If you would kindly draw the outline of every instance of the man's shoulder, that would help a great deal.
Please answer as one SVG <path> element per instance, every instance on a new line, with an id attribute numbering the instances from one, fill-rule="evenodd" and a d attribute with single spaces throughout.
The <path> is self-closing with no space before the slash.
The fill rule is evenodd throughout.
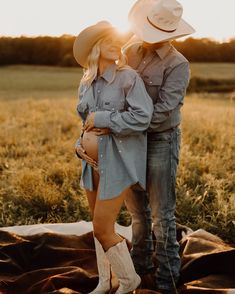
<path id="1" fill-rule="evenodd" d="M 171 66 L 176 66 L 183 63 L 187 63 L 188 64 L 189 62 L 185 56 L 181 53 L 172 45 L 171 46 L 171 50 L 170 48 L 169 53 L 166 58 L 167 58 L 168 61 Z"/>

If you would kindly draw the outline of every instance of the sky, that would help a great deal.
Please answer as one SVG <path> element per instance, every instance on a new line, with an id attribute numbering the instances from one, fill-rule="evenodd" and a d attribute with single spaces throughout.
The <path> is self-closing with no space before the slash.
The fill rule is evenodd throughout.
<path id="1" fill-rule="evenodd" d="M 122 31 L 126 31 L 129 26 L 127 18 L 130 9 L 137 0 L 0 0 L 0 36 L 41 36 L 60 36 L 64 34 L 76 35 L 84 28 L 101 20 L 108 20 Z M 197 31 L 192 36 L 196 38 L 207 37 L 222 42 L 235 37 L 235 0 L 178 0 L 184 7 L 183 19 L 190 23 Z"/>

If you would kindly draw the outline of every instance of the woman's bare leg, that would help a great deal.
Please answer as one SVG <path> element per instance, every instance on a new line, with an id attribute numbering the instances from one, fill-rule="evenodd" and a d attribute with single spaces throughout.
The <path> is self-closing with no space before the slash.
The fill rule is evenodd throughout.
<path id="1" fill-rule="evenodd" d="M 119 212 L 126 196 L 128 192 L 129 188 L 124 191 L 117 197 L 113 199 L 107 200 L 101 200 L 97 197 L 94 211 L 93 222 L 94 234 L 99 241 L 102 245 L 105 251 L 106 251 L 111 247 L 122 241 L 122 239 L 119 235 L 115 233 L 115 223 Z"/>
<path id="2" fill-rule="evenodd" d="M 102 246 L 95 236 L 94 235 L 94 239 L 96 254 L 98 271 L 99 275 L 99 282 L 95 289 L 91 292 L 88 294 L 94 294 L 109 293 L 111 288 L 112 288 L 111 281 L 111 268 L 110 263 L 105 254 L 104 250 Z M 93 220 L 94 211 L 96 203 L 97 195 L 99 180 L 99 175 L 93 169 L 93 182 L 95 190 L 93 191 L 86 191 L 86 193 L 88 200 L 91 214 Z"/>
<path id="3" fill-rule="evenodd" d="M 94 189 L 93 191 L 85 190 L 86 191 L 86 195 L 88 200 L 90 211 L 92 219 L 93 219 L 94 211 L 97 195 L 98 186 L 99 182 L 99 175 L 93 168 L 93 183 Z"/>
<path id="4" fill-rule="evenodd" d="M 115 222 L 123 202 L 127 195 L 129 189 L 127 189 L 117 197 L 113 199 L 107 200 L 101 200 L 97 197 L 94 213 L 93 223 L 94 233 L 95 236 L 101 244 L 105 252 L 105 256 L 106 256 L 110 264 L 113 271 L 118 279 L 119 285 L 118 290 L 114 293 L 122 294 L 131 292 L 137 288 L 141 281 L 141 279 L 136 272 L 128 249 L 127 244 L 125 239 L 123 240 L 119 235 L 115 233 Z"/>

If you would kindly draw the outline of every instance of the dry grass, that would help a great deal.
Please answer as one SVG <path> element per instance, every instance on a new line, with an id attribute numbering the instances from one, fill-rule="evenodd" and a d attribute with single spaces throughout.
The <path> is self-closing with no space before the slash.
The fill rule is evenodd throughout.
<path id="1" fill-rule="evenodd" d="M 183 121 L 182 125 L 183 133 L 183 139 L 181 151 L 181 160 L 179 169 L 177 185 L 178 195 L 178 203 L 177 212 L 179 221 L 194 228 L 200 227 L 217 234 L 235 244 L 235 172 L 234 168 L 235 160 L 235 135 L 234 131 L 235 121 L 235 104 L 225 100 L 216 99 L 211 100 L 199 95 L 193 96 L 186 98 L 186 101 L 183 112 Z"/>
<path id="2" fill-rule="evenodd" d="M 7 225 L 26 224 L 38 222 L 69 222 L 88 217 L 86 198 L 84 196 L 79 186 L 80 166 L 74 154 L 74 144 L 79 132 L 79 123 L 75 111 L 75 100 L 71 98 L 65 99 L 61 98 L 60 100 L 54 99 L 37 101 L 26 99 L 7 102 L 3 100 L 0 104 L 0 119 L 1 123 L 0 140 L 0 172 L 1 214 L 0 225 Z"/>
<path id="3" fill-rule="evenodd" d="M 21 68 L 15 67 L 13 71 L 20 71 L 22 76 L 14 76 L 12 88 L 7 88 L 8 80 L 6 70 L 12 73 L 8 68 L 0 70 L 5 74 L 5 87 L 0 94 L 0 204 L 0 226 L 53 222 L 71 222 L 83 219 L 90 220 L 86 197 L 79 185 L 80 165 L 74 154 L 74 144 L 79 134 L 80 124 L 75 111 L 77 81 L 80 76 L 79 70 L 65 71 L 55 68 L 36 68 L 36 72 L 42 70 L 41 76 L 30 74 L 32 67 Z M 231 243 L 235 243 L 235 188 L 234 155 L 235 143 L 234 136 L 235 114 L 235 104 L 227 99 L 221 94 L 193 95 L 187 97 L 183 111 L 183 138 L 181 152 L 181 158 L 177 182 L 178 201 L 177 206 L 177 218 L 180 223 L 188 225 L 193 228 L 203 228 L 220 236 Z M 124 224 L 130 224 L 130 218 L 126 210 L 122 209 L 118 222 Z M 47 78 L 47 89 L 40 97 L 41 87 Z M 21 88 L 20 78 L 28 82 Z M 64 85 L 69 82 L 69 86 Z"/>

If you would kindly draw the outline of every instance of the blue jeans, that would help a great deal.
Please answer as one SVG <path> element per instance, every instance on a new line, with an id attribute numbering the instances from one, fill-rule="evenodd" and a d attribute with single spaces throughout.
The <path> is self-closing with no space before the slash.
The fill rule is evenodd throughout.
<path id="1" fill-rule="evenodd" d="M 176 199 L 175 188 L 177 167 L 179 160 L 179 154 L 181 134 L 180 129 L 178 128 L 170 132 L 158 133 L 148 137 L 148 155 L 147 178 L 147 192 L 139 191 L 132 189 L 132 194 L 126 200 L 126 205 L 132 217 L 132 229 L 133 233 L 132 244 L 133 242 L 132 256 L 136 271 L 140 274 L 146 273 L 153 268 L 152 255 L 153 251 L 152 232 L 151 228 L 153 222 L 153 232 L 156 239 L 156 243 L 154 251 L 157 267 L 155 272 L 156 280 L 156 288 L 167 290 L 174 288 L 179 276 L 180 268 L 179 245 L 176 238 L 176 230 L 175 213 Z"/>

